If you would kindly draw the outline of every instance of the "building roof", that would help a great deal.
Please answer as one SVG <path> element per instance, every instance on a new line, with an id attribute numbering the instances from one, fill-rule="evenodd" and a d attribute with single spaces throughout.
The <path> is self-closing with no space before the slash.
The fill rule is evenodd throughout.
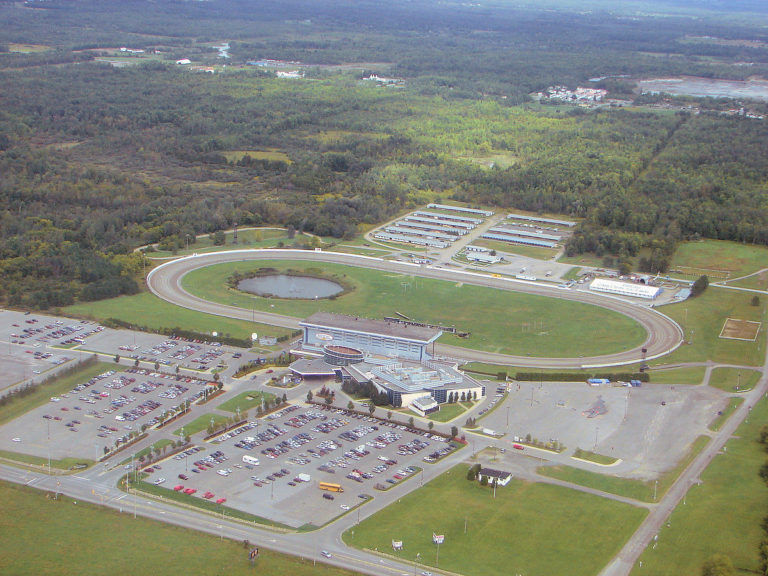
<path id="1" fill-rule="evenodd" d="M 295 373 L 305 377 L 312 376 L 335 376 L 335 370 L 338 368 L 327 363 L 321 358 L 301 358 L 290 365 L 290 369 Z"/>
<path id="2" fill-rule="evenodd" d="M 510 472 L 497 470 L 488 468 L 481 468 L 477 475 L 480 475 L 502 479 L 512 476 Z"/>
<path id="3" fill-rule="evenodd" d="M 384 336 L 419 342 L 426 344 L 435 340 L 442 334 L 441 330 L 430 328 L 389 322 L 384 320 L 377 320 L 322 312 L 318 312 L 300 322 L 300 326 L 310 326 L 320 328 L 333 328 L 353 332 Z"/>
<path id="4" fill-rule="evenodd" d="M 588 286 L 592 290 L 614 293 L 629 296 L 645 298 L 654 298 L 662 292 L 662 288 L 643 284 L 631 283 L 609 280 L 601 278 L 597 278 Z"/>

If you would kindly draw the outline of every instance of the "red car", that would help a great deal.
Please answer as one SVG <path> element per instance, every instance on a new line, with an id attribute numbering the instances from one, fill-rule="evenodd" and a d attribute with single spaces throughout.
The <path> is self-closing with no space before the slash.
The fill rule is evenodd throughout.
<path id="1" fill-rule="evenodd" d="M 519 450 L 524 450 L 524 447 L 522 445 L 518 444 L 513 444 L 513 448 Z"/>
<path id="2" fill-rule="evenodd" d="M 218 504 L 224 504 L 222 503 L 226 502 L 226 498 L 220 498 L 216 500 L 217 505 Z"/>

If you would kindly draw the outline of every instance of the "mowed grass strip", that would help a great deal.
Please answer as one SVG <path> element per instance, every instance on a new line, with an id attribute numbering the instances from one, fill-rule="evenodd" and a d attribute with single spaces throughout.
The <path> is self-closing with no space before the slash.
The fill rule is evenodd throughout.
<path id="1" fill-rule="evenodd" d="M 60 378 L 49 376 L 50 380 L 43 384 L 38 384 L 32 392 L 22 396 L 18 395 L 7 401 L 4 405 L 0 406 L 0 425 L 5 424 L 32 410 L 49 402 L 51 397 L 70 392 L 77 385 L 83 383 L 100 374 L 112 370 L 121 371 L 125 369 L 113 364 L 99 362 L 88 366 Z"/>
<path id="2" fill-rule="evenodd" d="M 64 308 L 63 313 L 70 316 L 84 317 L 100 321 L 112 318 L 154 330 L 172 329 L 177 327 L 205 334 L 210 334 L 215 331 L 219 334 L 244 339 L 250 339 L 252 333 L 256 332 L 261 336 L 282 336 L 290 333 L 290 331 L 272 326 L 196 312 L 169 303 L 147 292 L 135 295 L 78 304 Z"/>
<path id="3" fill-rule="evenodd" d="M 702 366 L 690 366 L 688 367 L 673 368 L 671 369 L 655 368 L 650 371 L 651 384 L 694 385 L 702 384 L 707 369 Z"/>
<path id="4" fill-rule="evenodd" d="M 709 429 L 717 432 L 733 413 L 743 402 L 745 398 L 730 398 L 728 405 L 712 422 L 709 426 Z"/>
<path id="5" fill-rule="evenodd" d="M 304 560 L 274 552 L 259 544 L 260 554 L 253 569 L 250 565 L 242 541 L 233 541 L 138 517 L 134 519 L 126 508 L 123 513 L 77 501 L 59 495 L 59 500 L 47 499 L 46 493 L 0 481 L 0 498 L 3 503 L 3 513 L 0 517 L 0 573 L 10 575 L 47 575 L 76 574 L 80 576 L 102 576 L 106 574 L 154 574 L 164 576 L 179 576 L 221 574 L 236 576 L 257 574 L 304 576 L 353 576 L 352 572 L 322 564 L 314 566 L 311 558 Z"/>
<path id="6" fill-rule="evenodd" d="M 184 426 L 185 436 L 191 436 L 196 433 L 207 430 L 213 419 L 214 426 L 219 426 L 227 422 L 227 417 L 219 414 L 211 413 L 213 414 L 204 415 L 197 418 Z M 173 435 L 181 436 L 181 427 L 173 431 Z"/>
<path id="7" fill-rule="evenodd" d="M 768 509 L 768 488 L 759 475 L 760 467 L 766 463 L 766 448 L 757 441 L 760 429 L 768 419 L 768 404 L 764 397 L 753 408 L 748 418 L 737 430 L 727 444 L 725 451 L 718 454 L 701 476 L 702 484 L 690 487 L 684 504 L 680 503 L 672 514 L 669 524 L 662 527 L 654 549 L 648 549 L 640 556 L 643 566 L 635 565 L 632 575 L 676 576 L 700 574 L 703 562 L 714 553 L 721 553 L 730 557 L 739 574 L 759 574 L 759 544 L 764 535 L 761 525 Z"/>
<path id="8" fill-rule="evenodd" d="M 344 542 L 359 548 L 377 549 L 410 562 L 421 553 L 421 563 L 432 566 L 436 565 L 436 547 L 432 542 L 432 532 L 446 536 L 439 550 L 439 569 L 469 576 L 506 576 L 512 574 L 567 574 L 571 576 L 593 576 L 609 561 L 646 515 L 646 510 L 558 486 L 529 483 L 514 478 L 506 487 L 498 488 L 493 499 L 493 489 L 465 479 L 468 465 L 459 465 L 368 519 L 343 535 Z M 405 552 L 392 552 L 392 539 L 404 541 Z"/>
<path id="9" fill-rule="evenodd" d="M 417 321 L 455 325 L 458 330 L 472 333 L 465 340 L 449 334 L 442 335 L 440 342 L 469 348 L 494 352 L 559 357 L 606 354 L 642 344 L 646 336 L 645 329 L 628 317 L 595 306 L 563 300 L 491 289 L 464 284 L 325 263 L 320 268 L 317 263 L 273 260 L 258 262 L 240 262 L 215 265 L 189 272 L 181 281 L 185 289 L 207 300 L 303 318 L 319 311 L 356 315 L 372 318 L 381 318 L 401 313 Z M 327 278 L 333 275 L 356 286 L 354 290 L 333 300 L 300 300 L 257 297 L 229 289 L 224 280 L 236 270 L 245 273 L 262 267 L 321 273 Z M 584 338 L 584 326 L 589 326 L 589 338 Z"/>

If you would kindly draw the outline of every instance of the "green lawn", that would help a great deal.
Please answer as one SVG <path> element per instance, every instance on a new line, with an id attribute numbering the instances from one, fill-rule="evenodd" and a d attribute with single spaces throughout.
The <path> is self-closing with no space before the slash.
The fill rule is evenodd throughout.
<path id="1" fill-rule="evenodd" d="M 709 429 L 713 431 L 718 431 L 731 415 L 743 402 L 745 398 L 730 398 L 728 406 L 722 411 L 722 414 L 718 415 L 713 422 L 709 425 Z"/>
<path id="2" fill-rule="evenodd" d="M 207 430 L 212 418 L 214 421 L 214 425 L 219 425 L 224 423 L 227 421 L 227 417 L 217 414 L 208 414 L 199 417 L 184 426 L 184 430 L 185 436 L 189 437 L 196 433 Z M 180 436 L 181 432 L 181 428 L 173 431 L 174 435 Z"/>
<path id="3" fill-rule="evenodd" d="M 255 391 L 245 391 L 221 404 L 218 408 L 225 411 L 236 413 L 238 406 L 242 413 L 262 405 L 262 397 L 265 403 L 269 403 L 275 398 L 274 394 Z"/>
<path id="4" fill-rule="evenodd" d="M 353 576 L 351 572 L 319 563 L 315 567 L 311 559 L 304 560 L 268 550 L 259 541 L 260 553 L 255 569 L 250 567 L 242 541 L 233 541 L 138 517 L 134 519 L 127 509 L 122 513 L 88 504 L 78 500 L 76 506 L 70 498 L 59 496 L 58 500 L 48 499 L 45 492 L 6 483 L 0 483 L 0 498 L 3 502 L 3 513 L 0 517 L 0 573 L 10 575 L 45 575 L 77 574 L 81 576 L 101 576 L 105 574 L 155 574 L 159 576 L 177 576 L 220 574 L 235 576 L 255 574 L 306 576 Z"/>
<path id="5" fill-rule="evenodd" d="M 678 303 L 660 307 L 659 310 L 679 323 L 684 328 L 686 339 L 693 344 L 683 344 L 673 353 L 663 358 L 665 364 L 711 360 L 717 362 L 742 365 L 761 365 L 764 359 L 763 347 L 765 338 L 763 334 L 754 342 L 718 338 L 727 317 L 755 321 L 762 321 L 768 299 L 764 299 L 760 307 L 750 306 L 751 294 L 710 286 L 701 296 Z"/>
<path id="6" fill-rule="evenodd" d="M 697 366 L 693 367 L 684 367 L 668 369 L 657 369 L 655 368 L 650 371 L 651 384 L 678 384 L 682 385 L 686 384 L 693 385 L 697 385 L 702 383 L 706 372 L 706 368 L 702 366 Z"/>
<path id="7" fill-rule="evenodd" d="M 196 312 L 169 303 L 156 297 L 147 291 L 136 295 L 85 303 L 80 303 L 63 309 L 64 314 L 77 317 L 85 317 L 101 321 L 113 318 L 154 330 L 163 331 L 177 327 L 201 333 L 210 333 L 215 331 L 222 335 L 249 340 L 252 333 L 256 332 L 260 335 L 277 337 L 291 333 L 290 331 L 276 327 Z"/>
<path id="8" fill-rule="evenodd" d="M 467 465 L 459 465 L 343 534 L 344 542 L 360 548 L 375 549 L 411 562 L 419 552 L 423 564 L 468 576 L 485 576 L 525 574 L 567 574 L 571 576 L 594 576 L 620 548 L 646 515 L 645 510 L 557 486 L 529 483 L 514 478 L 506 487 L 498 488 L 495 500 L 492 489 L 466 479 Z M 432 532 L 444 535 L 446 540 L 440 547 L 438 564 L 436 547 L 432 542 Z M 392 552 L 391 540 L 403 540 L 404 552 Z"/>
<path id="9" fill-rule="evenodd" d="M 710 379 L 709 385 L 729 393 L 741 391 L 747 391 L 753 389 L 759 380 L 761 374 L 759 371 L 733 368 L 720 367 L 713 369 Z"/>
<path id="10" fill-rule="evenodd" d="M 638 345 L 645 339 L 645 330 L 627 317 L 595 306 L 462 284 L 324 263 L 321 268 L 325 276 L 334 275 L 355 286 L 354 290 L 334 300 L 295 300 L 259 298 L 229 289 L 223 280 L 236 270 L 244 272 L 261 267 L 311 272 L 318 269 L 316 263 L 306 262 L 266 261 L 259 263 L 231 263 L 211 266 L 193 271 L 184 277 L 183 284 L 187 290 L 205 299 L 302 318 L 318 311 L 352 314 L 374 318 L 393 315 L 398 312 L 420 321 L 454 324 L 459 330 L 471 332 L 469 340 L 446 334 L 439 340 L 443 343 L 502 353 L 528 353 L 539 356 L 570 356 L 603 354 Z M 592 326 L 588 340 L 581 336 L 584 324 Z M 535 317 L 540 327 L 535 331 L 530 329 L 530 319 Z"/>
<path id="11" fill-rule="evenodd" d="M 447 422 L 466 412 L 466 408 L 458 402 L 453 404 L 442 404 L 439 411 L 431 414 L 427 417 L 431 420 L 438 422 Z"/>
<path id="12" fill-rule="evenodd" d="M 738 277 L 753 273 L 768 266 L 768 248 L 762 246 L 742 244 L 734 242 L 715 240 L 704 240 L 696 242 L 684 242 L 679 245 L 673 257 L 670 269 L 674 274 L 675 269 L 680 269 L 688 273 L 692 280 L 702 274 L 708 274 L 710 282 L 725 279 L 717 276 L 722 272 L 727 272 L 730 278 Z"/>
<path id="13" fill-rule="evenodd" d="M 109 370 L 121 371 L 125 369 L 113 364 L 100 362 L 85 367 L 61 378 L 53 378 L 46 383 L 36 386 L 34 391 L 24 396 L 16 396 L 0 407 L 0 425 L 5 424 L 34 409 L 49 402 L 51 397 L 70 392 L 77 385 L 86 382 L 93 377 Z"/>
<path id="14" fill-rule="evenodd" d="M 654 502 L 654 491 L 658 500 L 662 497 L 677 478 L 709 441 L 708 436 L 700 436 L 695 440 L 688 453 L 678 464 L 675 468 L 660 475 L 657 484 L 655 480 L 644 481 L 632 479 L 625 479 L 605 474 L 588 471 L 568 466 L 547 466 L 539 467 L 537 472 L 543 475 L 574 483 L 579 485 L 646 502 Z"/>
<path id="15" fill-rule="evenodd" d="M 758 473 L 766 461 L 765 447 L 757 442 L 760 429 L 768 419 L 768 403 L 762 398 L 753 408 L 749 418 L 739 428 L 728 442 L 725 451 L 717 455 L 701 477 L 703 484 L 691 486 L 684 504 L 679 504 L 671 517 L 669 525 L 661 529 L 655 549 L 647 549 L 640 558 L 644 567 L 635 566 L 632 575 L 676 576 L 701 574 L 701 564 L 712 554 L 721 553 L 728 555 L 737 569 L 737 575 L 758 574 L 759 563 L 758 544 L 765 534 L 760 526 L 768 509 L 768 489 Z"/>

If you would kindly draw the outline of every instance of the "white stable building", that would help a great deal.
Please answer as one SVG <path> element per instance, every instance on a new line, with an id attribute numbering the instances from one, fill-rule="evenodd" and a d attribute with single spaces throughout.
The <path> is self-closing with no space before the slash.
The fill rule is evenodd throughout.
<path id="1" fill-rule="evenodd" d="M 631 297 L 648 299 L 652 300 L 657 298 L 664 290 L 660 287 L 643 284 L 615 281 L 601 278 L 597 278 L 590 283 L 589 289 L 594 291 L 614 294 Z"/>

